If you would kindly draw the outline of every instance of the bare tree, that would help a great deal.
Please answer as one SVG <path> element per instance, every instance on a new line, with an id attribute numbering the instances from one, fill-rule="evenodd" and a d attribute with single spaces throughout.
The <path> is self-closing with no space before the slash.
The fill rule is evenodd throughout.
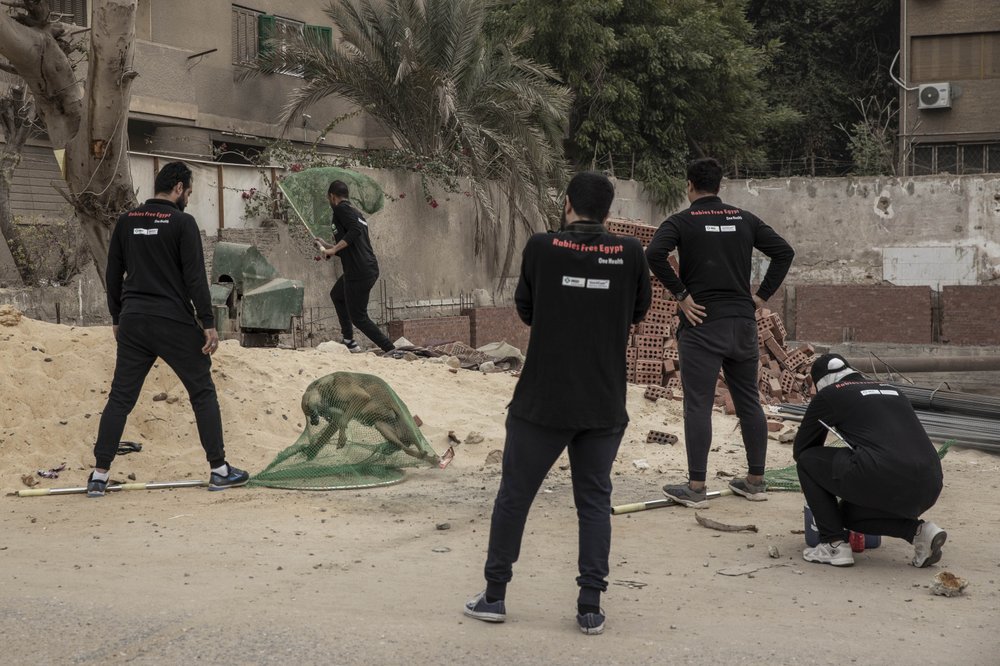
<path id="1" fill-rule="evenodd" d="M 0 54 L 9 60 L 9 69 L 23 78 L 32 94 L 53 146 L 66 149 L 66 178 L 69 191 L 62 193 L 74 207 L 100 278 L 103 283 L 111 231 L 118 215 L 136 204 L 128 162 L 127 121 L 131 84 L 137 73 L 132 69 L 135 15 L 137 0 L 92 0 L 92 20 L 86 85 L 80 85 L 68 55 L 72 49 L 73 27 L 52 20 L 47 0 L 14 0 L 6 3 L 14 12 L 0 11 Z"/>
<path id="2" fill-rule="evenodd" d="M 34 283 L 34 266 L 27 248 L 15 224 L 10 199 L 11 189 L 15 170 L 19 166 L 24 145 L 31 136 L 38 131 L 35 119 L 34 105 L 23 84 L 13 85 L 0 99 L 0 130 L 2 130 L 5 143 L 0 146 L 0 235 L 8 244 L 23 284 L 30 284 Z"/>

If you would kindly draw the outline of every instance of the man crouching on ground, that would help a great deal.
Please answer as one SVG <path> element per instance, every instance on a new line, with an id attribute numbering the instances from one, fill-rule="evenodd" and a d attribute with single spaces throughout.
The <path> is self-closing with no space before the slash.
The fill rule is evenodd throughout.
<path id="1" fill-rule="evenodd" d="M 850 567 L 855 561 L 845 535 L 848 530 L 870 535 L 881 535 L 901 538 L 914 545 L 912 564 L 921 568 L 939 562 L 947 533 L 933 523 L 918 518 L 935 504 L 944 484 L 940 459 L 907 398 L 890 385 L 867 379 L 837 354 L 823 354 L 813 363 L 811 374 L 818 393 L 807 408 L 792 449 L 802 490 L 815 519 L 820 543 L 803 551 L 805 561 Z M 831 432 L 846 443 L 847 447 L 823 446 Z"/>

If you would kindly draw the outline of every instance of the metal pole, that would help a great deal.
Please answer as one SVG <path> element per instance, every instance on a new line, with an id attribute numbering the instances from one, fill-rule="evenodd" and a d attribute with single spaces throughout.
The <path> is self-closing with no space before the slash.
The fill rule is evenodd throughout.
<path id="1" fill-rule="evenodd" d="M 152 483 L 129 483 L 111 486 L 107 487 L 106 491 L 141 490 L 151 490 L 208 486 L 208 481 L 187 481 Z M 31 497 L 55 495 L 83 494 L 87 491 L 86 487 L 75 487 L 71 488 L 52 488 L 21 490 L 9 494 L 21 497 Z"/>
<path id="2" fill-rule="evenodd" d="M 667 498 L 663 498 L 644 502 L 634 503 L 616 506 L 612 507 L 612 514 L 617 515 L 676 505 L 677 504 L 674 500 Z M 728 489 L 718 491 L 709 491 L 705 494 L 707 499 L 714 499 L 723 496 L 733 495 L 732 490 Z"/>

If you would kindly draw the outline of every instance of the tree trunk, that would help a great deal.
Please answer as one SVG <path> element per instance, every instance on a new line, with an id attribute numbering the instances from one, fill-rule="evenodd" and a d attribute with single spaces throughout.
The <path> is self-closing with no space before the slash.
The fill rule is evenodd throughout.
<path id="1" fill-rule="evenodd" d="M 34 97 L 38 111 L 43 118 L 53 149 L 65 148 L 69 198 L 76 211 L 91 255 L 103 284 L 111 231 L 118 215 L 136 203 L 129 170 L 127 132 L 131 82 L 137 74 L 132 70 L 134 29 L 137 0 L 92 0 L 92 26 L 89 51 L 86 106 L 82 103 L 84 95 L 64 49 L 68 50 L 66 25 L 40 20 L 20 23 L 5 11 L 0 11 L 0 53 L 26 82 Z"/>
<path id="2" fill-rule="evenodd" d="M 67 180 L 73 204 L 100 279 L 104 283 L 111 232 L 119 215 L 136 204 L 129 166 L 127 126 L 131 84 L 137 73 L 132 69 L 136 0 L 93 0 L 93 19 L 86 88 L 88 102 L 82 114 L 79 129 L 66 149 Z"/>
<path id="3" fill-rule="evenodd" d="M 66 26 L 58 23 L 46 24 L 42 27 L 32 27 L 15 21 L 8 11 L 0 11 L 0 55 L 6 57 L 12 69 L 25 80 L 33 96 L 39 113 L 44 120 L 52 145 L 57 148 L 65 146 L 76 133 L 83 107 L 83 88 L 77 81 L 70 62 L 57 38 L 62 38 L 66 31 Z"/>
<path id="4" fill-rule="evenodd" d="M 13 87 L 7 96 L 0 98 L 0 126 L 3 130 L 5 143 L 0 150 L 0 235 L 8 245 L 22 282 L 26 285 L 34 284 L 35 276 L 34 266 L 30 253 L 15 224 L 10 203 L 10 194 L 14 173 L 20 163 L 22 150 L 32 130 L 33 112 L 22 88 Z"/>

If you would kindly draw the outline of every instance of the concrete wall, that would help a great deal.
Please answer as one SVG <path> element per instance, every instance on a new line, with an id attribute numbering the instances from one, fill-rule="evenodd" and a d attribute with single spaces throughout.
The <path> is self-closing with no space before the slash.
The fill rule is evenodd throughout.
<path id="1" fill-rule="evenodd" d="M 785 236 L 798 252 L 788 282 L 788 297 L 783 290 L 772 298 L 768 307 L 782 315 L 795 339 L 839 342 L 854 335 L 855 340 L 931 341 L 938 338 L 956 344 L 992 344 L 994 323 L 985 305 L 961 305 L 965 302 L 945 295 L 934 319 L 925 307 L 907 326 L 920 332 L 916 339 L 893 333 L 891 324 L 828 321 L 824 332 L 817 332 L 813 323 L 824 316 L 829 304 L 842 301 L 842 291 L 810 295 L 809 285 L 854 285 L 885 286 L 863 301 L 873 317 L 887 320 L 898 295 L 911 292 L 892 289 L 889 277 L 899 286 L 926 287 L 921 295 L 953 286 L 1000 285 L 996 272 L 1000 257 L 1000 177 L 946 177 L 725 181 L 722 198 L 752 210 Z M 439 207 L 433 208 L 423 199 L 420 179 L 411 173 L 371 170 L 371 174 L 390 196 L 382 212 L 370 217 L 372 240 L 382 268 L 381 282 L 371 296 L 370 313 L 377 320 L 459 314 L 464 305 L 459 297 L 479 292 L 475 305 L 503 305 L 512 280 L 500 278 L 498 266 L 507 238 L 491 229 L 484 230 L 491 248 L 476 256 L 475 208 L 470 196 L 434 191 Z M 256 243 L 284 277 L 302 280 L 306 286 L 305 308 L 312 308 L 318 334 L 327 335 L 336 326 L 327 292 L 339 273 L 339 261 L 317 262 L 302 225 L 279 222 L 269 229 L 243 215 L 240 188 L 265 187 L 256 169 L 222 165 L 222 189 L 218 181 L 220 165 L 192 163 L 197 173 L 191 209 L 205 233 L 207 253 L 216 238 Z M 618 182 L 615 216 L 657 223 L 669 214 L 648 203 L 637 183 Z M 152 156 L 133 155 L 133 176 L 141 198 L 148 196 L 154 167 Z M 84 281 L 83 302 L 96 304 L 92 319 L 106 318 L 99 282 Z M 516 274 L 525 234 L 518 233 L 512 274 Z M 755 276 L 759 279 L 767 262 L 758 256 Z M 51 303 L 46 308 L 44 318 L 53 319 Z"/>
<path id="2" fill-rule="evenodd" d="M 961 281 L 984 284 L 997 282 L 1000 277 L 1000 176 L 961 177 L 790 179 L 725 181 L 721 196 L 728 202 L 752 211 L 780 232 L 793 246 L 797 252 L 788 280 L 793 283 L 879 283 L 892 280 L 894 284 L 925 285 L 938 289 L 957 280 L 952 263 L 964 261 L 967 269 Z M 907 263 L 897 261 L 902 252 L 913 256 Z M 757 275 L 766 264 L 761 260 Z"/>

